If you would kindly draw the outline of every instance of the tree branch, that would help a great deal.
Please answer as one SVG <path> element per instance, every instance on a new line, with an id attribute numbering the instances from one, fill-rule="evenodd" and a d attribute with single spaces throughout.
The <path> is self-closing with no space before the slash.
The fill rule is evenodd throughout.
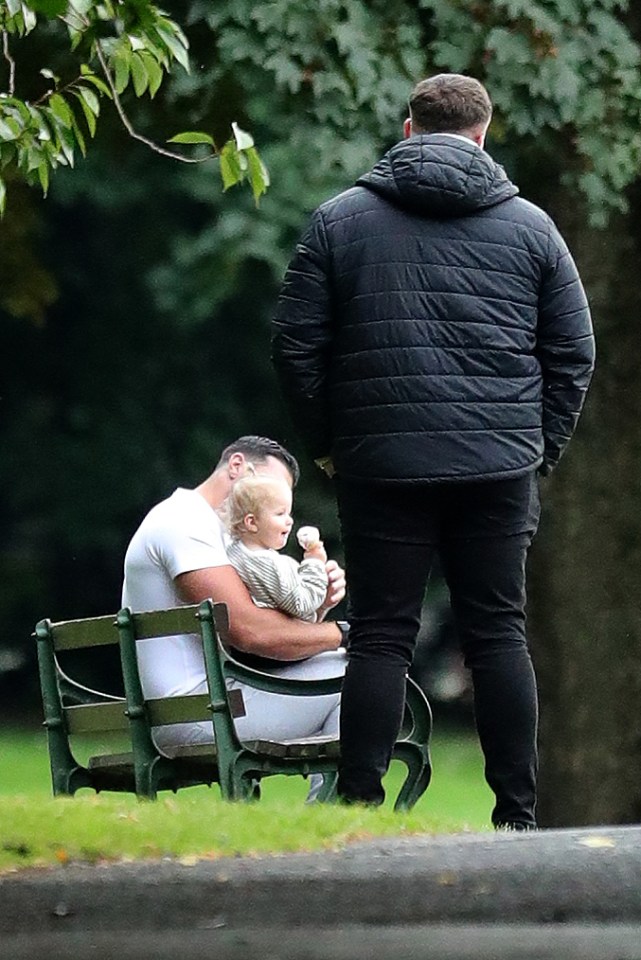
<path id="1" fill-rule="evenodd" d="M 110 89 L 115 107 L 123 125 L 132 138 L 144 144 L 153 151 L 165 157 L 185 163 L 201 163 L 213 158 L 216 154 L 212 153 L 207 156 L 198 158 L 187 157 L 163 147 L 146 137 L 136 132 L 125 112 L 116 89 L 114 81 L 99 42 L 95 44 L 96 54 L 107 83 Z"/>
<path id="2" fill-rule="evenodd" d="M 15 96 L 15 62 L 10 53 L 8 32 L 4 29 L 2 32 L 2 45 L 3 55 L 9 66 L 9 86 L 8 90 L 9 96 Z"/>

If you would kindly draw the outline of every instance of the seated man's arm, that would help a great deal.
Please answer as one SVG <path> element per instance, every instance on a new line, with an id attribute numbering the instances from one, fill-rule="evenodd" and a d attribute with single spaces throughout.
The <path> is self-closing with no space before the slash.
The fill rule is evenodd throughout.
<path id="1" fill-rule="evenodd" d="M 338 649 L 341 642 L 341 631 L 334 622 L 312 624 L 293 619 L 279 611 L 257 607 L 253 602 L 245 585 L 230 564 L 191 571 L 178 575 L 174 581 L 181 598 L 190 603 L 197 603 L 209 598 L 216 602 L 224 602 L 228 607 L 230 626 L 230 638 L 233 645 L 241 651 L 282 660 L 299 660 L 325 651 Z M 331 581 L 324 607 L 325 610 L 339 602 L 344 594 L 344 578 L 333 576 L 328 572 Z"/>

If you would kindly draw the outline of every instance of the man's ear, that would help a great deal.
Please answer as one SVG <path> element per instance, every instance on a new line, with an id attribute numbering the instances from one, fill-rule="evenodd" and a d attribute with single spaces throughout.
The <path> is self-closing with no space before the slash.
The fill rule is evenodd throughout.
<path id="1" fill-rule="evenodd" d="M 228 475 L 231 480 L 235 480 L 244 475 L 246 468 L 246 463 L 244 454 L 237 452 L 231 455 L 228 462 Z"/>
<path id="2" fill-rule="evenodd" d="M 410 138 L 412 135 L 412 123 L 411 118 L 407 118 L 404 122 L 403 126 L 403 130 L 404 138 Z"/>
<path id="3" fill-rule="evenodd" d="M 473 139 L 476 144 L 483 150 L 486 136 L 489 127 L 489 123 L 480 125 L 473 130 Z"/>

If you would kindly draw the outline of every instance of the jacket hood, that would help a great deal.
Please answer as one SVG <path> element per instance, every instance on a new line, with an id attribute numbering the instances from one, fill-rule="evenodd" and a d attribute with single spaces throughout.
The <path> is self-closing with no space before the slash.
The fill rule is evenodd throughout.
<path id="1" fill-rule="evenodd" d="M 516 195 L 519 190 L 508 178 L 503 168 L 471 140 L 444 134 L 427 134 L 411 137 L 396 144 L 375 166 L 372 171 L 359 179 L 356 183 L 373 191 L 395 204 L 416 213 L 438 217 L 466 216 L 478 210 L 496 205 Z"/>

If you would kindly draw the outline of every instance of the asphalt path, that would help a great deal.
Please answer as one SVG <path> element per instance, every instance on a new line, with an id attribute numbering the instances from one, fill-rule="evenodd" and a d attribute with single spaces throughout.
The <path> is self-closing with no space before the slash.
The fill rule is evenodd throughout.
<path id="1" fill-rule="evenodd" d="M 403 925 L 395 927 L 365 927 L 354 924 L 340 927 L 271 927 L 264 930 L 172 931 L 160 933 L 144 930 L 123 934 L 116 931 L 57 933 L 36 936 L 18 935 L 0 939 L 3 960 L 29 960 L 41 956 L 51 960 L 92 959 L 97 960 L 200 960 L 211 957 L 217 960 L 393 960 L 639 960 L 641 927 L 633 925 Z"/>
<path id="2" fill-rule="evenodd" d="M 315 960 L 443 958 L 518 958 L 641 960 L 641 827 L 543 831 L 529 834 L 490 833 L 412 837 L 355 844 L 336 852 L 184 862 L 169 860 L 134 864 L 90 865 L 74 864 L 49 869 L 20 871 L 0 877 L 0 958 L 19 958 L 46 953 L 48 960 L 74 956 L 165 959 L 211 956 L 219 960 L 239 960 L 257 955 L 262 960 Z"/>

